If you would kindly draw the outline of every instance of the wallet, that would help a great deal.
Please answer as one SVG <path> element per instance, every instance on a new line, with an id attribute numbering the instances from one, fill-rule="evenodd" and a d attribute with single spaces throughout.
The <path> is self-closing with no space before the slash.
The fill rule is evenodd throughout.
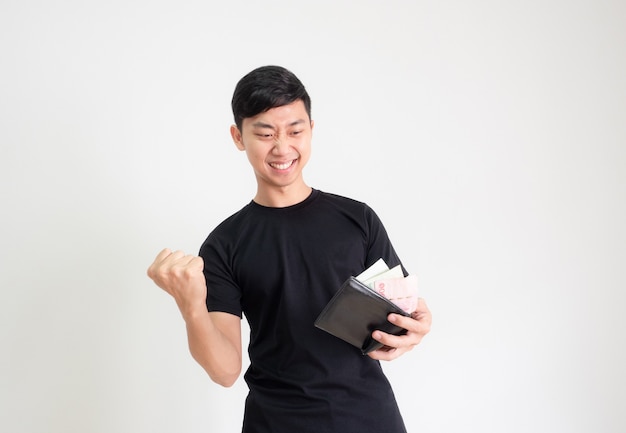
<path id="1" fill-rule="evenodd" d="M 373 339 L 371 335 L 374 330 L 378 330 L 395 335 L 402 335 L 406 333 L 405 329 L 391 323 L 387 319 L 388 313 L 394 313 L 409 317 L 410 315 L 392 302 L 374 291 L 353 277 L 349 277 L 340 288 L 322 311 L 314 323 L 316 327 L 329 333 L 360 349 L 364 355 L 383 346 L 383 344 Z"/>

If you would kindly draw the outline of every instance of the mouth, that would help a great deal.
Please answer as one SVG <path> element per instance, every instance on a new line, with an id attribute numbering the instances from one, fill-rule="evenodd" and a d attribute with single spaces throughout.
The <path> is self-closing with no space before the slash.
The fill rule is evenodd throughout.
<path id="1" fill-rule="evenodd" d="M 292 166 L 297 160 L 298 159 L 296 159 L 285 162 L 280 162 L 282 163 L 277 162 L 273 162 L 269 163 L 270 166 L 275 169 L 280 170 L 286 170 Z"/>

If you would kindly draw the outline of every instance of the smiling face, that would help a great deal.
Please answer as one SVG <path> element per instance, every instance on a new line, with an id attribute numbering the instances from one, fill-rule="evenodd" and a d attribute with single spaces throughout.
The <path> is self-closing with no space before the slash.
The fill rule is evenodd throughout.
<path id="1" fill-rule="evenodd" d="M 256 202 L 262 205 L 274 207 L 283 207 L 301 202 L 310 194 L 311 188 L 305 184 L 302 171 L 310 156 L 313 124 L 308 115 L 302 100 L 297 100 L 289 104 L 273 108 L 252 117 L 243 119 L 241 130 L 231 125 L 231 135 L 238 150 L 245 151 L 256 176 L 257 188 Z"/>

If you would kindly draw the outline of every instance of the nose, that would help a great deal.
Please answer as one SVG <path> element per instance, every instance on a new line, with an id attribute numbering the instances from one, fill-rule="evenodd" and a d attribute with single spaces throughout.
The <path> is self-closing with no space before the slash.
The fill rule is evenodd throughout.
<path id="1" fill-rule="evenodd" d="M 275 135 L 274 142 L 274 146 L 273 150 L 274 154 L 278 154 L 279 155 L 286 152 L 288 148 L 287 137 L 283 134 L 279 133 Z"/>

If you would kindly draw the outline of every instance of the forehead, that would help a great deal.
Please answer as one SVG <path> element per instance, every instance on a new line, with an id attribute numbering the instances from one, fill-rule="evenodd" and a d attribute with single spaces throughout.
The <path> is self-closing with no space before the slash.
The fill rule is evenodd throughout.
<path id="1" fill-rule="evenodd" d="M 306 109 L 302 100 L 298 100 L 286 105 L 272 108 L 255 116 L 243 119 L 242 128 L 260 128 L 264 127 L 279 128 L 288 127 L 292 125 L 306 124 L 310 124 L 310 120 L 306 111 Z"/>

